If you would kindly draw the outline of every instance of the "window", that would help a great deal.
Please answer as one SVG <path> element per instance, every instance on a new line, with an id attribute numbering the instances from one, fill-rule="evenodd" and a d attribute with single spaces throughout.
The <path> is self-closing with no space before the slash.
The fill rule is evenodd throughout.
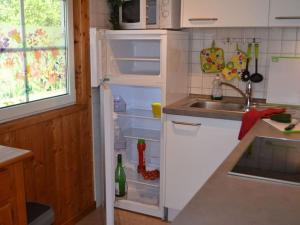
<path id="1" fill-rule="evenodd" d="M 72 18 L 72 0 L 0 0 L 0 121 L 3 121 L 33 114 L 39 112 L 72 104 L 75 102 L 74 68 L 73 57 Z"/>

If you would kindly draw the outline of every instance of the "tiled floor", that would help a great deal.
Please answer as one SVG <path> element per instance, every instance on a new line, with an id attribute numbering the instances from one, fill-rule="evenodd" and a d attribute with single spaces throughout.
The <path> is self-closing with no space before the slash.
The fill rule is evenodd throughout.
<path id="1" fill-rule="evenodd" d="M 114 225 L 167 225 L 170 224 L 160 219 L 130 212 L 121 210 L 115 210 L 115 216 L 116 224 Z M 97 208 L 96 210 L 91 213 L 75 225 L 105 225 L 104 220 L 104 210 L 101 208 Z"/>

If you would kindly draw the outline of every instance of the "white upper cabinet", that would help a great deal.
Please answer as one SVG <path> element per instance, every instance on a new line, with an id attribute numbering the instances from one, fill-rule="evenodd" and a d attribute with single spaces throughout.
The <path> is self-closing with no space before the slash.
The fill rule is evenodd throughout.
<path id="1" fill-rule="evenodd" d="M 270 0 L 270 8 L 269 25 L 273 27 L 280 26 L 278 27 L 289 26 L 300 26 L 300 0 Z"/>
<path id="2" fill-rule="evenodd" d="M 182 0 L 181 15 L 181 26 L 184 27 L 268 27 L 269 4 L 269 0 L 202 0 Z M 274 2 L 282 2 L 282 4 L 289 4 L 285 1 L 281 0 L 277 0 Z M 299 0 L 288 0 L 291 2 L 300 2 Z"/>

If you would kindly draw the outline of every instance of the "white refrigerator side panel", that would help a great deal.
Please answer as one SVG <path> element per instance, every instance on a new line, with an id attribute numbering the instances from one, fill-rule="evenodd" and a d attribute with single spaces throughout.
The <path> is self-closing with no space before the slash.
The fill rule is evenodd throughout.
<path id="1" fill-rule="evenodd" d="M 113 148 L 114 144 L 114 125 L 112 113 L 113 113 L 112 96 L 111 90 L 108 85 L 104 84 L 105 85 L 101 85 L 101 92 L 103 101 L 103 107 L 104 128 L 105 132 L 104 136 L 105 148 L 105 172 L 106 204 L 106 225 L 114 225 L 114 203 L 115 199 L 114 176 L 114 152 Z"/>
<path id="2" fill-rule="evenodd" d="M 188 85 L 189 81 L 188 74 L 188 52 L 189 48 L 188 39 L 188 33 L 183 32 L 179 34 L 171 34 L 167 36 L 167 42 L 164 46 L 166 52 L 165 63 L 161 62 L 167 66 L 166 71 L 166 104 L 170 104 L 183 98 L 188 95 Z"/>

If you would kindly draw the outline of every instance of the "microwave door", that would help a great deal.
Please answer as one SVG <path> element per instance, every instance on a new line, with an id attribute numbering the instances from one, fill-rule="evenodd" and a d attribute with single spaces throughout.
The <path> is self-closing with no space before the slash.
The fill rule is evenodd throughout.
<path id="1" fill-rule="evenodd" d="M 146 0 L 124 0 L 122 5 L 119 10 L 119 16 L 120 24 L 122 29 L 146 29 L 146 12 L 147 8 L 146 5 Z"/>
<path id="2" fill-rule="evenodd" d="M 159 28 L 159 24 L 160 24 L 159 20 L 160 10 L 159 0 L 147 0 L 147 4 L 146 13 L 147 17 L 146 18 L 146 24 L 147 28 L 154 29 Z"/>

